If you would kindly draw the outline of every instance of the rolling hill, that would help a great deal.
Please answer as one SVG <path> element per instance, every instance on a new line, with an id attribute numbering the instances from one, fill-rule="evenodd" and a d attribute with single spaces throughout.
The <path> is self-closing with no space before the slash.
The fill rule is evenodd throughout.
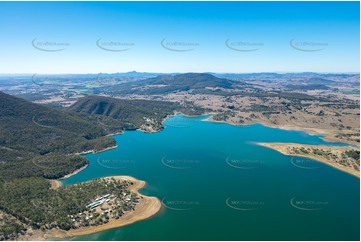
<path id="1" fill-rule="evenodd" d="M 70 110 L 95 119 L 101 126 L 107 130 L 112 131 L 113 128 L 120 127 L 127 130 L 140 129 L 147 131 L 146 126 L 151 127 L 151 130 L 155 131 L 163 129 L 162 122 L 167 116 L 172 114 L 177 111 L 189 114 L 200 114 L 204 112 L 204 110 L 193 106 L 190 102 L 182 105 L 174 102 L 143 100 L 125 100 L 100 96 L 86 96 L 79 100 L 69 108 Z"/>
<path id="2" fill-rule="evenodd" d="M 0 174 L 2 179 L 37 176 L 41 175 L 47 178 L 56 178 L 61 177 L 87 164 L 87 160 L 75 154 L 90 150 L 99 151 L 115 145 L 115 140 L 105 135 L 124 130 L 140 129 L 144 131 L 157 131 L 163 129 L 162 120 L 177 111 L 189 114 L 202 114 L 204 110 L 193 106 L 191 102 L 182 105 L 172 102 L 141 100 L 126 100 L 97 96 L 87 96 L 79 100 L 68 109 L 58 108 L 37 104 L 0 92 Z"/>
<path id="3" fill-rule="evenodd" d="M 12 151 L 21 153 L 23 152 L 34 155 L 43 155 L 54 152 L 59 153 L 70 154 L 87 150 L 96 149 L 100 144 L 105 142 L 105 147 L 113 143 L 110 138 L 104 138 L 106 132 L 95 124 L 83 119 L 76 114 L 68 111 L 32 103 L 16 97 L 0 92 L 0 144 L 1 150 L 8 153 Z"/>
<path id="4" fill-rule="evenodd" d="M 219 78 L 207 73 L 184 73 L 186 74 L 168 75 L 161 75 L 156 77 L 143 80 L 131 83 L 125 83 L 113 86 L 112 90 L 107 90 L 107 93 L 128 94 L 152 95 L 173 93 L 183 91 L 188 91 L 193 90 L 197 92 L 203 91 L 207 89 L 226 89 L 231 90 L 237 87 L 240 87 L 247 84 L 238 81 L 234 81 L 223 78 Z"/>

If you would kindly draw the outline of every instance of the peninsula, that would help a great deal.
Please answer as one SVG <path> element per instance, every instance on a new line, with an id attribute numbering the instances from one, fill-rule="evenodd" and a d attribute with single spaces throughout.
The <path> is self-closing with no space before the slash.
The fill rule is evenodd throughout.
<path id="1" fill-rule="evenodd" d="M 86 201 L 90 203 L 80 209 L 81 211 L 74 214 L 69 214 L 66 216 L 70 222 L 70 229 L 61 229 L 58 227 L 51 228 L 49 225 L 45 225 L 44 229 L 36 229 L 30 228 L 22 235 L 17 238 L 19 240 L 41 240 L 70 237 L 90 234 L 131 224 L 151 217 L 157 213 L 161 208 L 161 202 L 155 197 L 144 196 L 137 191 L 144 187 L 146 183 L 129 176 L 113 176 L 99 179 L 81 184 L 72 185 L 73 189 L 77 187 L 82 188 L 84 186 L 105 184 L 109 187 L 114 187 L 107 192 L 110 192 Z M 62 189 L 61 187 L 54 190 Z"/>
<path id="2" fill-rule="evenodd" d="M 359 148 L 347 146 L 344 147 L 340 146 L 308 145 L 291 143 L 256 143 L 259 145 L 269 148 L 273 149 L 285 155 L 305 157 L 319 161 L 360 178 L 360 152 Z"/>

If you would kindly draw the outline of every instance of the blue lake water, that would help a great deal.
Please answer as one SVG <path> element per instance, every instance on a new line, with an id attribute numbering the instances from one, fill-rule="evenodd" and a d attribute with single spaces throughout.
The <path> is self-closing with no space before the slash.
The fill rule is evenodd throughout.
<path id="1" fill-rule="evenodd" d="M 163 208 L 155 217 L 120 228 L 113 229 L 85 236 L 69 238 L 73 240 L 359 240 L 360 228 L 360 202 L 359 179 L 353 176 L 329 166 L 309 159 L 286 156 L 267 148 L 255 145 L 254 142 L 290 142 L 306 144 L 344 145 L 323 141 L 320 136 L 310 135 L 300 131 L 289 131 L 266 127 L 259 124 L 244 126 L 239 126 L 203 121 L 206 117 L 187 117 L 178 115 L 166 119 L 164 131 L 153 133 L 145 133 L 138 131 L 128 131 L 121 135 L 114 136 L 119 147 L 102 153 L 85 155 L 90 161 L 89 168 L 63 181 L 64 186 L 105 176 L 122 175 L 129 175 L 147 182 L 147 186 L 140 191 L 144 194 L 158 197 L 163 202 Z"/>

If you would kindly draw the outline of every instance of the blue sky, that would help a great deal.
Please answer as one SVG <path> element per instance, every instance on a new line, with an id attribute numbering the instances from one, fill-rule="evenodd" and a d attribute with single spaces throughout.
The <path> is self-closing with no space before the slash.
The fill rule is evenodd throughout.
<path id="1" fill-rule="evenodd" d="M 261 72 L 359 72 L 360 61 L 359 36 L 359 2 L 152 2 L 0 2 L 0 73 L 85 73 L 141 71 L 148 72 L 229 72 L 238 73 Z"/>

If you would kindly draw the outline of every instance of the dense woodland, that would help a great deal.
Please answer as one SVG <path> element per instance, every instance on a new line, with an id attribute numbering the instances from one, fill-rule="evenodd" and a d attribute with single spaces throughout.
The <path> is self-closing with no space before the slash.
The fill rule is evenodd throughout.
<path id="1" fill-rule="evenodd" d="M 0 92 L 0 142 L 1 162 L 9 162 L 28 158 L 28 156 L 39 155 L 43 155 L 51 153 L 71 154 L 88 150 L 105 148 L 114 144 L 111 138 L 104 137 L 107 133 L 103 128 L 80 117 L 76 113 L 61 109 L 53 108 L 42 105 L 35 104 Z M 3 157 L 7 157 L 8 161 Z"/>
<path id="2" fill-rule="evenodd" d="M 54 107 L 37 104 L 0 92 L 0 240 L 14 239 L 29 229 L 44 229 L 54 228 L 69 229 L 75 227 L 68 215 L 79 213 L 94 198 L 110 192 L 120 194 L 127 188 L 120 184 L 112 190 L 99 180 L 51 190 L 49 179 L 58 179 L 88 164 L 85 158 L 76 154 L 87 151 L 100 151 L 115 145 L 115 140 L 107 135 L 124 131 L 138 129 L 156 131 L 163 129 L 162 121 L 169 115 L 179 112 L 189 115 L 202 115 L 209 110 L 195 106 L 192 102 L 186 101 L 180 103 L 161 101 L 139 100 L 125 100 L 99 96 L 85 96 L 68 108 Z M 222 121 L 235 116 L 237 111 L 251 112 L 250 119 L 257 118 L 253 112 L 259 112 L 264 115 L 289 113 L 293 110 L 304 110 L 309 105 L 306 101 L 317 101 L 324 107 L 335 105 L 339 110 L 359 109 L 359 105 L 351 101 L 331 103 L 328 98 L 315 96 L 294 92 L 294 90 L 308 90 L 316 87 L 327 90 L 324 86 L 329 80 L 318 79 L 316 83 L 299 86 L 289 84 L 284 91 L 263 91 L 256 85 L 252 85 L 241 80 L 236 81 L 220 78 L 207 74 L 189 73 L 185 74 L 160 76 L 134 82 L 128 82 L 99 88 L 99 93 L 120 96 L 124 94 L 157 95 L 188 91 L 192 94 L 210 94 L 231 98 L 235 96 L 258 97 L 263 103 L 251 105 L 247 111 L 244 106 L 236 107 L 233 103 L 225 104 L 226 109 L 220 110 L 212 119 Z M 359 151 L 353 150 L 341 154 L 348 159 L 353 159 L 359 162 Z M 277 106 L 268 106 L 266 102 L 268 98 L 288 99 L 287 103 L 282 102 Z M 345 139 L 356 136 L 359 143 L 359 134 L 338 134 Z M 95 224 L 102 223 L 107 219 L 103 217 L 96 218 Z M 323 109 L 317 115 L 322 116 L 326 114 Z M 240 123 L 246 122 L 241 116 Z M 316 154 L 321 151 L 309 150 Z M 143 128 L 152 126 L 150 130 Z"/>
<path id="3" fill-rule="evenodd" d="M 0 240 L 13 239 L 31 229 L 47 229 L 52 228 L 69 229 L 73 226 L 69 219 L 68 215 L 81 211 L 88 202 L 95 197 L 109 192 L 110 188 L 99 181 L 59 188 L 55 190 L 50 188 L 50 182 L 46 179 L 58 179 L 88 164 L 87 160 L 76 153 L 88 151 L 100 151 L 115 145 L 115 139 L 106 135 L 128 129 L 138 129 L 151 120 L 155 130 L 163 129 L 162 122 L 167 116 L 177 111 L 193 114 L 200 114 L 203 110 L 193 106 L 190 102 L 181 106 L 175 103 L 158 101 L 136 100 L 129 101 L 110 98 L 91 96 L 81 99 L 68 109 L 35 104 L 13 96 L 0 92 L 0 219 Z M 119 185 L 118 194 L 124 188 Z M 94 222 L 101 223 L 101 219 Z"/>
<path id="4" fill-rule="evenodd" d="M 101 179 L 91 181 L 57 189 L 49 189 L 49 182 L 39 177 L 32 177 L 30 178 L 16 179 L 2 184 L 2 192 L 7 196 L 0 196 L 0 208 L 2 211 L 3 219 L 8 221 L 2 225 L 0 223 L 0 239 L 6 239 L 15 238 L 17 233 L 24 233 L 25 230 L 30 228 L 35 229 L 46 229 L 57 228 L 67 230 L 74 228 L 74 223 L 71 218 L 71 215 L 75 215 L 85 210 L 86 206 L 96 198 L 105 194 L 110 194 L 118 195 L 124 192 L 130 192 L 126 189 L 131 185 L 128 181 L 112 181 L 114 185 L 110 186 Z M 95 219 L 101 221 L 103 216 L 100 213 Z"/>
<path id="5" fill-rule="evenodd" d="M 147 100 L 125 100 L 99 96 L 85 96 L 69 108 L 71 110 L 86 116 L 89 119 L 95 120 L 102 127 L 106 130 L 112 132 L 116 131 L 117 127 L 120 127 L 124 130 L 132 130 L 140 128 L 144 124 L 151 120 L 153 125 L 155 126 L 155 130 L 161 130 L 163 127 L 162 122 L 167 116 L 177 111 L 190 115 L 196 115 L 203 114 L 206 110 L 195 106 L 191 103 L 187 102 L 182 105 L 174 102 Z"/>

